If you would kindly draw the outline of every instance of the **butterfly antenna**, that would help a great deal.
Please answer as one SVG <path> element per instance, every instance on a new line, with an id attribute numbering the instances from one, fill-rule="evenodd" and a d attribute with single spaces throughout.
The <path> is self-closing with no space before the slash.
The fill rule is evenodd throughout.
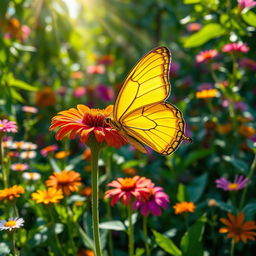
<path id="1" fill-rule="evenodd" d="M 193 141 L 190 137 L 188 137 L 183 134 L 182 139 L 188 141 L 190 143 L 194 142 Z"/>

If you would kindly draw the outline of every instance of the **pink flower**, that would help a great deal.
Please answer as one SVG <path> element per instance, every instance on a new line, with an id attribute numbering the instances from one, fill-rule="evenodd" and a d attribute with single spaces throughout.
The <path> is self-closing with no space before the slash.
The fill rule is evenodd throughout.
<path id="1" fill-rule="evenodd" d="M 27 40 L 28 39 L 31 32 L 31 29 L 26 25 L 22 25 L 21 28 L 22 33 L 21 38 L 23 41 Z"/>
<path id="2" fill-rule="evenodd" d="M 22 111 L 29 113 L 37 113 L 38 111 L 38 109 L 34 107 L 30 106 L 23 106 L 21 107 Z"/>
<path id="3" fill-rule="evenodd" d="M 140 197 L 135 201 L 133 205 L 133 209 L 136 210 L 140 208 L 140 212 L 143 216 L 147 216 L 151 213 L 155 216 L 160 216 L 162 212 L 161 213 L 161 208 L 165 209 L 168 207 L 169 199 L 168 195 L 167 194 L 163 192 L 163 188 L 161 187 L 153 187 L 149 188 L 150 193 L 143 195 L 145 196 Z"/>
<path id="4" fill-rule="evenodd" d="M 96 89 L 97 96 L 103 100 L 106 101 L 112 101 L 114 98 L 114 90 L 110 87 L 103 85 L 98 85 Z"/>
<path id="5" fill-rule="evenodd" d="M 15 163 L 11 165 L 11 170 L 21 172 L 26 170 L 30 167 L 29 166 L 28 164 L 20 163 Z"/>
<path id="6" fill-rule="evenodd" d="M 88 66 L 87 69 L 87 73 L 90 74 L 104 74 L 105 72 L 105 66 L 100 64 L 101 65 L 96 65 Z"/>
<path id="7" fill-rule="evenodd" d="M 73 94 L 75 98 L 80 98 L 86 94 L 86 88 L 81 86 L 82 87 L 78 87 L 74 90 Z"/>
<path id="8" fill-rule="evenodd" d="M 246 187 L 248 184 L 250 180 L 247 178 L 241 175 L 241 176 L 236 175 L 234 181 L 232 182 L 228 181 L 225 177 L 221 177 L 220 179 L 215 180 L 216 186 L 218 188 L 220 188 L 226 191 L 229 191 L 240 190 Z"/>
<path id="9" fill-rule="evenodd" d="M 222 51 L 225 52 L 229 52 L 227 53 L 232 52 L 230 53 L 238 52 L 247 53 L 250 49 L 247 45 L 246 43 L 229 43 L 231 44 L 227 44 L 223 46 Z"/>
<path id="10" fill-rule="evenodd" d="M 195 32 L 201 29 L 202 27 L 203 26 L 199 23 L 190 23 L 188 24 L 187 24 L 186 28 L 188 32 Z"/>
<path id="11" fill-rule="evenodd" d="M 18 128 L 17 127 L 16 122 L 12 121 L 8 121 L 7 119 L 2 119 L 4 120 L 0 120 L 0 133 L 5 133 L 7 132 L 16 133 Z"/>
<path id="12" fill-rule="evenodd" d="M 218 55 L 218 51 L 214 49 L 210 49 L 212 50 L 208 50 L 200 52 L 196 57 L 196 62 L 199 63 L 205 63 L 214 58 Z"/>
<path id="13" fill-rule="evenodd" d="M 109 183 L 108 186 L 113 187 L 115 188 L 109 190 L 105 192 L 105 199 L 107 198 L 111 198 L 111 206 L 115 205 L 120 199 L 123 204 L 124 204 L 128 206 L 131 202 L 133 196 L 137 199 L 140 198 L 149 193 L 149 187 L 153 187 L 154 185 L 151 180 L 144 177 L 136 176 L 135 176 L 131 178 L 119 178 Z"/>
<path id="14" fill-rule="evenodd" d="M 255 2 L 252 0 L 238 0 L 238 5 L 240 10 L 242 10 L 246 8 L 252 8 L 256 6 L 256 2 Z"/>

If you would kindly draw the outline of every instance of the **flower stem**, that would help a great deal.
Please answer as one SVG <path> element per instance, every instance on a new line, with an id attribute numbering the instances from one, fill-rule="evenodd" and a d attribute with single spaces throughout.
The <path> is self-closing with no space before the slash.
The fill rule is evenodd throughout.
<path id="1" fill-rule="evenodd" d="M 148 237 L 147 226 L 147 217 L 145 216 L 143 216 L 143 229 L 145 241 L 146 255 L 149 256 L 151 255 L 148 241 Z"/>
<path id="2" fill-rule="evenodd" d="M 15 256 L 19 256 L 20 254 L 18 250 L 16 249 L 15 242 L 15 231 L 12 231 L 12 245 L 13 255 Z"/>
<path id="3" fill-rule="evenodd" d="M 230 256 L 234 256 L 235 248 L 235 242 L 233 238 L 231 241 L 230 255 Z"/>
<path id="4" fill-rule="evenodd" d="M 99 221 L 98 202 L 98 196 L 99 192 L 98 185 L 98 164 L 100 148 L 95 142 L 93 145 L 89 148 L 91 148 L 91 152 L 92 158 L 91 157 L 92 173 L 92 215 L 93 227 L 94 247 L 96 256 L 100 256 L 102 255 L 101 248 L 100 240 L 99 225 Z"/>
<path id="5" fill-rule="evenodd" d="M 250 170 L 250 171 L 247 177 L 249 179 L 251 179 L 253 175 L 256 168 L 256 154 L 255 152 L 254 157 Z M 239 209 L 241 210 L 244 205 L 244 203 L 246 196 L 248 187 L 247 185 L 243 191 L 241 198 L 240 205 Z"/>
<path id="6" fill-rule="evenodd" d="M 4 135 L 1 132 L 0 134 L 0 162 L 2 170 L 2 176 L 4 188 L 7 188 L 8 186 L 8 176 L 6 172 L 6 169 L 4 161 L 4 150 L 3 146 L 2 139 Z"/>
<path id="7" fill-rule="evenodd" d="M 129 256 L 133 256 L 134 254 L 134 243 L 133 230 L 132 215 L 131 203 L 128 207 L 128 220 L 129 224 L 128 229 L 129 245 Z"/>

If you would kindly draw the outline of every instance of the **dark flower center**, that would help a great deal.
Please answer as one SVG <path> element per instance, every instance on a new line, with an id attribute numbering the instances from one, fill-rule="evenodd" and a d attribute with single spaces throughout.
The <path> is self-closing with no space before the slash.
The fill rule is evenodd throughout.
<path id="1" fill-rule="evenodd" d="M 102 114 L 98 114 L 94 115 L 90 113 L 85 113 L 82 121 L 83 123 L 84 124 L 89 126 L 90 127 L 102 127 L 106 126 L 105 122 L 105 118 Z"/>

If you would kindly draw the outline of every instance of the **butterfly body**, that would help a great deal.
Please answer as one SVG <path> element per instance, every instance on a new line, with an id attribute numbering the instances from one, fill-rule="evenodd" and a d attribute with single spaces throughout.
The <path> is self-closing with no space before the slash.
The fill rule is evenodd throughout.
<path id="1" fill-rule="evenodd" d="M 165 47 L 159 47 L 151 51 L 140 59 L 126 79 L 121 89 L 114 105 L 113 113 L 113 117 L 108 120 L 109 124 L 125 137 L 129 143 L 142 152 L 146 153 L 147 151 L 143 144 L 162 154 L 167 155 L 172 153 L 178 146 L 182 140 L 190 140 L 184 134 L 184 121 L 182 117 L 182 113 L 173 105 L 165 101 L 170 92 L 169 73 L 171 58 L 170 51 Z"/>

